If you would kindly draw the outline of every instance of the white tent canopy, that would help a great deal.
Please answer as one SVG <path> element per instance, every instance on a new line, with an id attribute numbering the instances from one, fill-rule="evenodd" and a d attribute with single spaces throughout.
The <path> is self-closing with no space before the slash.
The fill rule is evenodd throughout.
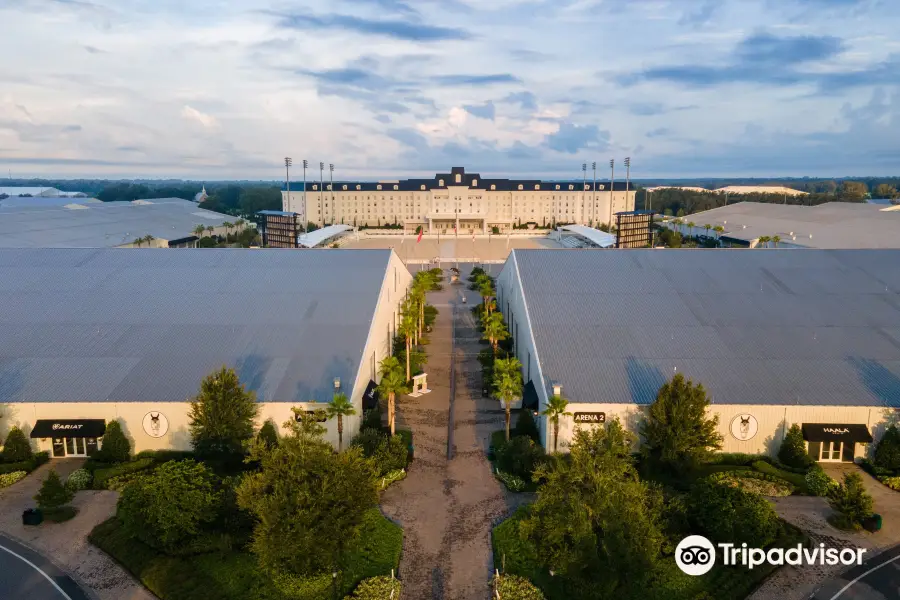
<path id="1" fill-rule="evenodd" d="M 298 236 L 298 244 L 303 247 L 312 248 L 319 246 L 330 239 L 353 230 L 351 226 L 340 224 L 335 224 Z"/>
<path id="2" fill-rule="evenodd" d="M 606 248 L 615 246 L 617 239 L 615 235 L 593 228 L 582 225 L 574 224 L 559 227 L 558 230 L 568 232 L 583 237 L 599 247 Z"/>

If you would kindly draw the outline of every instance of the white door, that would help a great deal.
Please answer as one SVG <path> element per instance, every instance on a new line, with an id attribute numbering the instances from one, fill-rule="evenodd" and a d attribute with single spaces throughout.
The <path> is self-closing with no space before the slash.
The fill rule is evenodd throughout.
<path id="1" fill-rule="evenodd" d="M 842 447 L 843 443 L 839 441 L 826 441 L 821 444 L 820 456 L 819 460 L 822 462 L 841 462 Z"/>

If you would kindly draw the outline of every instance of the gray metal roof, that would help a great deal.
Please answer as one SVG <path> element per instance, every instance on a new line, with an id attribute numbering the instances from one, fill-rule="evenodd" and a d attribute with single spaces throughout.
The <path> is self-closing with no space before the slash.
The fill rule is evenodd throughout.
<path id="1" fill-rule="evenodd" d="M 207 250 L 111 249 L 0 249 L 0 402 L 155 401 L 182 401 L 196 394 L 203 376 L 224 365 L 236 368 L 242 381 L 264 401 L 293 402 L 330 400 L 335 376 L 350 385 L 355 379 L 390 256 L 391 250 L 329 250 L 315 251 L 212 249 Z"/>
<path id="2" fill-rule="evenodd" d="M 113 247 L 129 243 L 136 238 L 151 235 L 159 239 L 174 240 L 192 236 L 197 225 L 220 226 L 225 220 L 235 220 L 227 215 L 202 209 L 191 201 L 175 198 L 167 198 L 126 202 L 94 203 L 73 199 L 65 206 L 23 206 L 20 202 L 7 207 L 0 201 L 0 247 L 11 248 L 92 248 Z"/>
<path id="3" fill-rule="evenodd" d="M 645 250 L 614 251 L 514 250 L 544 378 L 561 382 L 565 396 L 574 402 L 651 404 L 661 384 L 678 372 L 704 385 L 715 404 L 784 404 L 900 407 L 900 250 Z"/>
<path id="4" fill-rule="evenodd" d="M 900 248 L 900 208 L 868 203 L 852 203 L 832 202 L 814 206 L 789 205 L 748 202 L 741 202 L 689 215 L 683 220 L 695 222 L 695 234 L 704 234 L 704 224 L 724 226 L 724 237 L 750 242 L 762 236 L 780 236 L 780 245 L 790 245 L 809 248 L 844 249 L 877 248 Z"/>

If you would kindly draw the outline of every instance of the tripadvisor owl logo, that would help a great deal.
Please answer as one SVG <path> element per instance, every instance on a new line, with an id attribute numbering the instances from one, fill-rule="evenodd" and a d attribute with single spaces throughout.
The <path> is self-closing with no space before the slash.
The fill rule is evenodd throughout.
<path id="1" fill-rule="evenodd" d="M 742 566 L 751 570 L 765 564 L 775 566 L 790 565 L 795 566 L 812 565 L 846 566 L 861 565 L 866 549 L 858 548 L 830 548 L 821 543 L 817 546 L 805 547 L 801 544 L 786 548 L 750 548 L 747 544 L 719 543 L 715 545 L 704 536 L 692 535 L 683 539 L 676 548 L 675 555 L 676 564 L 685 573 L 692 576 L 704 575 L 714 567 L 718 553 L 724 566 Z"/>

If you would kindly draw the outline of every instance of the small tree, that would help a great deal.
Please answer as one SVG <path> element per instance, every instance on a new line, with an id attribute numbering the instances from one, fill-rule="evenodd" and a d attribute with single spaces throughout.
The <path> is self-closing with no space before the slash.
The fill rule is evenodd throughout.
<path id="1" fill-rule="evenodd" d="M 865 491 L 864 483 L 861 474 L 854 472 L 844 474 L 844 481 L 832 489 L 829 499 L 830 506 L 845 519 L 848 525 L 859 526 L 865 518 L 871 516 L 874 503 L 872 496 Z"/>
<path id="2" fill-rule="evenodd" d="M 271 419 L 267 419 L 263 424 L 257 435 L 257 440 L 269 448 L 271 448 L 278 445 L 279 439 L 277 428 Z"/>
<path id="3" fill-rule="evenodd" d="M 707 418 L 707 410 L 710 403 L 702 384 L 695 385 L 679 374 L 660 388 L 656 401 L 650 406 L 647 418 L 641 426 L 641 434 L 644 441 L 642 452 L 657 465 L 672 468 L 677 472 L 683 473 L 707 456 L 712 450 L 721 448 L 723 438 L 717 431 L 718 417 Z"/>
<path id="4" fill-rule="evenodd" d="M 806 450 L 802 432 L 800 425 L 795 423 L 788 430 L 779 450 L 778 455 L 779 461 L 786 465 L 797 468 L 807 468 L 813 463 Z"/>
<path id="5" fill-rule="evenodd" d="M 891 424 L 885 431 L 875 448 L 873 459 L 876 466 L 894 471 L 900 470 L 900 430 L 895 424 Z"/>
<path id="6" fill-rule="evenodd" d="M 31 459 L 33 455 L 32 449 L 28 439 L 18 426 L 13 426 L 8 433 L 3 449 L 2 458 L 3 462 L 19 462 Z"/>
<path id="7" fill-rule="evenodd" d="M 98 457 L 105 462 L 126 462 L 130 460 L 131 454 L 131 444 L 122 429 L 119 421 L 114 419 L 107 424 L 102 440 L 102 446 Z"/>
<path id="8" fill-rule="evenodd" d="M 38 493 L 34 498 L 41 509 L 55 509 L 63 506 L 69 503 L 74 497 L 74 492 L 67 489 L 58 475 L 55 470 L 50 470 L 41 487 Z"/>
<path id="9" fill-rule="evenodd" d="M 222 494 L 217 489 L 215 477 L 205 465 L 191 460 L 166 462 L 148 475 L 140 476 L 126 485 L 118 502 L 117 515 L 128 534 L 160 550 L 171 551 L 185 544 L 202 532 L 205 526 L 217 518 Z"/>
<path id="10" fill-rule="evenodd" d="M 337 418 L 337 423 L 339 442 L 339 452 L 342 451 L 343 423 L 344 416 L 356 415 L 356 412 L 352 404 L 345 394 L 341 393 L 336 393 L 326 409 L 327 418 Z"/>
<path id="11" fill-rule="evenodd" d="M 509 335 L 501 313 L 497 312 L 490 313 L 484 311 L 482 320 L 484 329 L 483 338 L 488 341 L 491 345 L 493 353 L 496 355 L 498 344 L 501 341 L 508 339 Z"/>
<path id="12" fill-rule="evenodd" d="M 688 500 L 688 515 L 691 522 L 698 531 L 713 541 L 740 543 L 746 542 L 749 546 L 762 548 L 769 544 L 777 536 L 779 529 L 778 517 L 770 503 L 758 494 L 729 486 L 703 480 L 692 487 Z"/>
<path id="13" fill-rule="evenodd" d="M 396 398 L 397 394 L 405 394 L 409 392 L 409 388 L 407 385 L 407 380 L 404 376 L 403 369 L 398 359 L 392 356 L 388 356 L 380 362 L 380 368 L 382 379 L 377 388 L 380 396 L 387 398 L 388 410 L 388 422 L 391 435 L 394 435 L 395 431 Z"/>
<path id="14" fill-rule="evenodd" d="M 253 438 L 255 433 L 255 422 L 259 409 L 254 392 L 245 390 L 234 370 L 224 367 L 203 379 L 199 393 L 191 403 L 189 414 L 192 445 L 197 453 L 202 456 L 235 457 L 242 455 L 244 442 Z"/>
<path id="15" fill-rule="evenodd" d="M 497 359 L 494 363 L 493 385 L 496 397 L 503 401 L 505 410 L 505 427 L 506 441 L 510 440 L 511 405 L 513 400 L 521 396 L 523 387 L 521 370 L 522 366 L 518 359 L 512 357 L 507 359 Z"/>
<path id="16" fill-rule="evenodd" d="M 559 419 L 563 416 L 571 416 L 572 413 L 567 412 L 568 401 L 560 395 L 553 395 L 549 400 L 545 409 L 541 414 L 547 417 L 549 421 L 553 426 L 553 451 L 557 453 L 558 449 Z"/>

